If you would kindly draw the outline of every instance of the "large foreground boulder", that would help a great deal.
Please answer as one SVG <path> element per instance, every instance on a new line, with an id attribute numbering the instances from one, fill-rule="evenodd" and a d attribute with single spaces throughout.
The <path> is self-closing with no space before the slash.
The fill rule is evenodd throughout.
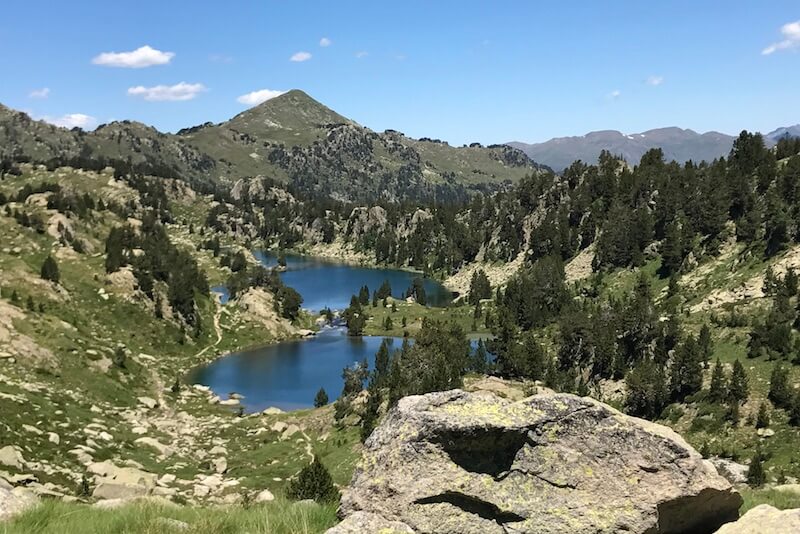
<path id="1" fill-rule="evenodd" d="M 743 515 L 738 521 L 724 525 L 716 534 L 797 534 L 800 530 L 800 509 L 780 510 L 766 504 L 762 504 L 753 508 Z"/>
<path id="2" fill-rule="evenodd" d="M 726 522 L 736 520 L 742 500 L 731 484 L 678 435 L 666 427 L 625 415 L 600 402 L 565 394 L 538 395 L 512 403 L 487 392 L 471 393 L 457 390 L 403 398 L 366 442 L 364 455 L 345 494 L 340 512 L 345 518 L 360 510 L 406 524 L 418 533 L 499 534 L 522 533 L 712 533 Z"/>

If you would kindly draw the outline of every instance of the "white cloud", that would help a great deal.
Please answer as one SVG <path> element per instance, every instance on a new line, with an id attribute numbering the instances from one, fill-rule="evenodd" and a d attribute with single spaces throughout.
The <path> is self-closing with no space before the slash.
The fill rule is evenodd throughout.
<path id="1" fill-rule="evenodd" d="M 203 84 L 199 83 L 191 84 L 185 82 L 181 82 L 171 86 L 161 85 L 150 87 L 138 86 L 129 88 L 127 92 L 128 96 L 139 96 L 148 101 L 189 101 L 208 89 Z"/>
<path id="2" fill-rule="evenodd" d="M 364 51 L 360 51 L 355 54 L 356 59 L 357 58 L 360 59 L 364 58 L 368 56 L 368 52 Z"/>
<path id="3" fill-rule="evenodd" d="M 657 86 L 661 85 L 664 81 L 664 78 L 661 76 L 652 75 L 647 78 L 646 83 L 651 86 Z"/>
<path id="4" fill-rule="evenodd" d="M 326 37 L 322 37 L 319 42 L 319 46 L 323 47 L 327 47 L 331 45 L 332 43 L 332 41 L 328 38 Z"/>
<path id="5" fill-rule="evenodd" d="M 261 89 L 240 96 L 236 99 L 240 103 L 245 104 L 250 106 L 254 106 L 281 95 L 287 91 L 285 91 L 266 89 Z"/>
<path id="6" fill-rule="evenodd" d="M 295 62 L 303 62 L 309 60 L 312 56 L 309 52 L 301 51 L 294 54 L 290 57 L 290 61 Z"/>
<path id="7" fill-rule="evenodd" d="M 784 38 L 783 40 L 774 43 L 770 45 L 762 50 L 762 55 L 769 55 L 777 51 L 794 48 L 800 46 L 800 20 L 782 25 L 780 32 Z"/>
<path id="8" fill-rule="evenodd" d="M 613 90 L 608 96 L 612 99 L 618 99 L 621 95 L 621 91 L 619 90 Z"/>
<path id="9" fill-rule="evenodd" d="M 146 45 L 133 51 L 127 52 L 110 52 L 102 53 L 91 60 L 93 64 L 112 67 L 133 68 L 142 68 L 157 65 L 162 65 L 169 64 L 171 60 L 175 55 L 173 52 L 163 52 Z"/>
<path id="10" fill-rule="evenodd" d="M 38 89 L 34 90 L 29 93 L 29 98 L 38 99 L 47 99 L 50 93 L 50 88 L 45 87 L 45 88 Z"/>
<path id="11" fill-rule="evenodd" d="M 42 117 L 42 120 L 54 125 L 71 129 L 75 127 L 86 128 L 94 125 L 98 122 L 94 117 L 80 113 L 74 113 L 72 114 L 67 114 L 60 117 L 54 117 L 46 116 Z"/>

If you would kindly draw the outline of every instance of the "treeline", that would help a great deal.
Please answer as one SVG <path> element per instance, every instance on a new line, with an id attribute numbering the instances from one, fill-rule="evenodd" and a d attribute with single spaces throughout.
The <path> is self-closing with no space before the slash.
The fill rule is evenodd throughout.
<path id="1" fill-rule="evenodd" d="M 167 286 L 167 300 L 173 311 L 194 328 L 195 335 L 200 335 L 201 325 L 195 299 L 195 293 L 205 296 L 209 296 L 209 286 L 206 276 L 191 254 L 178 248 L 171 242 L 163 225 L 159 222 L 155 213 L 149 210 L 142 218 L 141 228 L 136 229 L 128 223 L 111 229 L 105 244 L 106 258 L 105 262 L 106 272 L 111 273 L 126 265 L 131 265 L 140 290 L 154 301 L 155 312 L 158 317 L 161 312 L 161 294 L 155 291 L 155 282 L 164 282 Z"/>

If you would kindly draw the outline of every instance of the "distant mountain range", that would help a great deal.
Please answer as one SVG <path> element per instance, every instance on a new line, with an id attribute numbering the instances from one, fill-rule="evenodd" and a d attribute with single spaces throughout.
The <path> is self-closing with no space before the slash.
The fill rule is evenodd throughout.
<path id="1" fill-rule="evenodd" d="M 666 160 L 675 160 L 680 162 L 710 160 L 729 154 L 735 137 L 717 132 L 698 133 L 692 130 L 675 127 L 666 127 L 628 135 L 612 130 L 597 131 L 580 136 L 555 138 L 542 143 L 528 144 L 520 142 L 511 142 L 507 144 L 523 151 L 532 159 L 557 171 L 562 170 L 578 159 L 588 163 L 595 163 L 602 150 L 607 150 L 616 155 L 620 155 L 631 164 L 637 164 L 644 153 L 651 148 L 662 148 Z M 779 128 L 764 136 L 768 145 L 774 145 L 782 136 L 800 137 L 800 124 L 795 126 Z"/>

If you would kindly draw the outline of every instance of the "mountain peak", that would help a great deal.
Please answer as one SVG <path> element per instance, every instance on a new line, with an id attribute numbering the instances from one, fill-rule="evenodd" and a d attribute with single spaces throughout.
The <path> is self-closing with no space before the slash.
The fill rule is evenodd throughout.
<path id="1" fill-rule="evenodd" d="M 290 144 L 302 143 L 303 139 L 308 133 L 316 131 L 329 124 L 354 123 L 316 100 L 300 89 L 293 89 L 276 97 L 272 98 L 237 115 L 222 126 L 260 138 L 273 140 Z"/>

